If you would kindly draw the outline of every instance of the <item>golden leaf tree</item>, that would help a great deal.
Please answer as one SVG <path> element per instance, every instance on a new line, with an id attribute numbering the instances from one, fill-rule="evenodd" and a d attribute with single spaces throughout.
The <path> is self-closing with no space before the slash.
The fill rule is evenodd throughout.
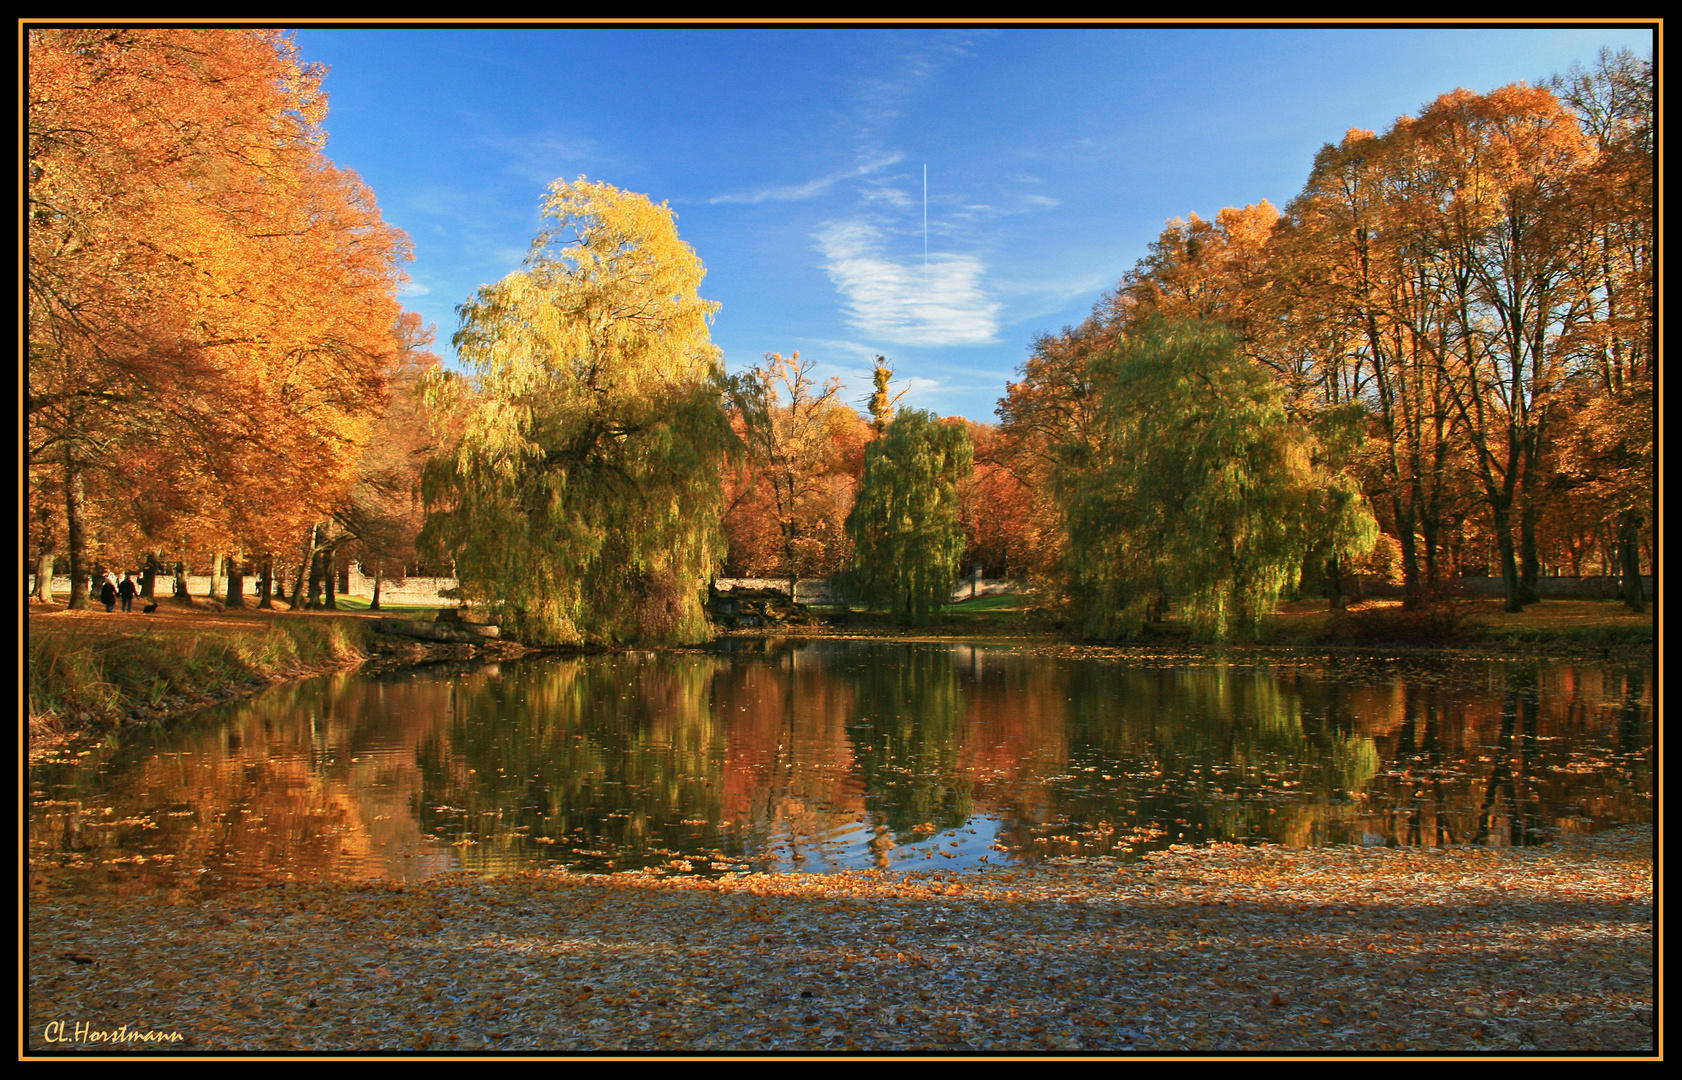
<path id="1" fill-rule="evenodd" d="M 462 426 L 458 445 L 429 466 L 426 491 L 431 511 L 422 539 L 442 560 L 453 560 L 464 597 L 502 609 L 523 640 L 548 643 L 698 640 L 708 633 L 700 592 L 720 561 L 724 456 L 739 444 L 727 420 L 721 359 L 707 328 L 717 305 L 697 296 L 705 268 L 693 250 L 679 239 L 672 211 L 640 195 L 582 179 L 551 184 L 544 206 L 551 224 L 538 235 L 522 268 L 463 304 L 456 348 L 473 370 L 472 380 L 435 379 L 432 398 Z"/>

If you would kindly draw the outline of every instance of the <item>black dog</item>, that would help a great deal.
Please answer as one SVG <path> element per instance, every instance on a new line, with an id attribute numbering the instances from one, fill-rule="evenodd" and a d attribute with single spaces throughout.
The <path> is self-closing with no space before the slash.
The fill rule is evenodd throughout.
<path id="1" fill-rule="evenodd" d="M 143 613 L 151 613 L 156 611 L 158 604 L 154 602 L 145 605 L 143 608 Z"/>

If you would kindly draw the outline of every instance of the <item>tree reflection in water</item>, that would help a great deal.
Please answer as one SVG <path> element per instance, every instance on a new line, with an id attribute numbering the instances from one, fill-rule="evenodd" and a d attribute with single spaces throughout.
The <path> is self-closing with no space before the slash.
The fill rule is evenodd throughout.
<path id="1" fill-rule="evenodd" d="M 1131 858 L 1176 843 L 1531 845 L 1559 834 L 1651 819 L 1653 744 L 1649 671 L 1641 668 L 1485 661 L 1388 662 L 1334 657 L 1279 661 L 1060 657 L 964 643 L 750 640 L 716 652 L 627 653 L 363 676 L 344 674 L 278 688 L 248 703 L 211 710 L 184 726 L 31 771 L 31 887 L 183 895 L 272 880 L 397 878 L 561 865 L 585 872 L 831 871 L 856 868 L 975 869 L 1058 856 Z"/>

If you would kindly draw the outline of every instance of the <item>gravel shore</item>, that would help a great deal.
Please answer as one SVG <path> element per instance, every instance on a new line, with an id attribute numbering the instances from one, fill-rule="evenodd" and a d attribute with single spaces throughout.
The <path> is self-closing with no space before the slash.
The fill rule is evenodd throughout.
<path id="1" fill-rule="evenodd" d="M 1395 1052 L 1657 1054 L 1652 829 L 1635 827 L 1537 850 L 1179 847 L 1137 863 L 1075 862 L 967 873 L 682 877 L 532 873 L 500 878 L 442 878 L 419 884 L 277 886 L 180 907 L 154 901 L 29 898 L 25 1053 L 342 1051 L 533 1054 L 980 1054 L 1051 1055 Z"/>

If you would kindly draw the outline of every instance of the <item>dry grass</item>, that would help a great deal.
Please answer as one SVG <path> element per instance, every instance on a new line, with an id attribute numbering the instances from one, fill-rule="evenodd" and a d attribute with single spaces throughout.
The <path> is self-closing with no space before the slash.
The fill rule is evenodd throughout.
<path id="1" fill-rule="evenodd" d="M 28 621 L 27 673 L 29 722 L 32 732 L 119 725 L 126 721 L 171 715 L 235 693 L 253 691 L 274 681 L 361 661 L 374 624 L 361 615 L 243 609 L 221 612 L 164 600 L 155 613 L 89 611 L 31 605 Z"/>
<path id="2" fill-rule="evenodd" d="M 1279 644 L 1335 644 L 1344 640 L 1392 640 L 1405 644 L 1477 645 L 1523 649 L 1545 646 L 1595 648 L 1652 645 L 1656 640 L 1657 604 L 1637 615 L 1615 600 L 1548 599 L 1517 613 L 1505 612 L 1502 599 L 1481 597 L 1453 601 L 1452 627 L 1448 633 L 1421 626 L 1422 639 L 1414 640 L 1399 599 L 1368 599 L 1353 603 L 1342 617 L 1329 612 L 1323 599 L 1302 600 L 1281 604 L 1269 640 Z M 1385 639 L 1386 626 L 1398 631 Z"/>

